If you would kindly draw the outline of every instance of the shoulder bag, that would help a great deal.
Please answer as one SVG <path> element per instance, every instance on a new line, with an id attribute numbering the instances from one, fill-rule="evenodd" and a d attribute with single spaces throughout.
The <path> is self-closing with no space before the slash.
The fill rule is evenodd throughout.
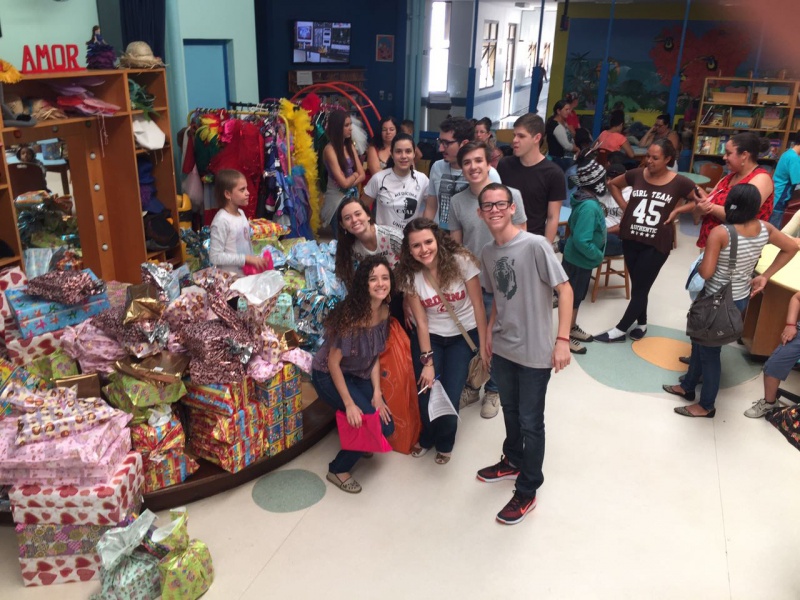
<path id="1" fill-rule="evenodd" d="M 478 389 L 489 380 L 490 374 L 483 362 L 480 353 L 471 338 L 458 318 L 452 306 L 446 298 L 436 283 L 429 277 L 427 273 L 423 272 L 423 275 L 427 283 L 435 290 L 449 314 L 455 323 L 472 351 L 474 355 L 469 364 L 467 380 L 467 384 L 474 389 Z"/>
<path id="2" fill-rule="evenodd" d="M 743 331 L 743 322 L 741 313 L 735 304 L 732 295 L 732 283 L 730 279 L 721 289 L 714 293 L 708 295 L 703 289 L 690 307 L 687 317 L 686 333 L 694 342 L 704 346 L 722 346 L 738 339 Z M 729 232 L 730 241 L 729 264 L 729 276 L 732 277 L 737 255 L 738 235 L 733 225 L 726 225 Z"/>

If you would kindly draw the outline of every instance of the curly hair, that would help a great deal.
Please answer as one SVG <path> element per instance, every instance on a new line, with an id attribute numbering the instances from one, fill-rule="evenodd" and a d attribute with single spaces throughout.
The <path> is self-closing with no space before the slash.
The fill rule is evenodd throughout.
<path id="1" fill-rule="evenodd" d="M 326 335 L 331 336 L 340 336 L 352 333 L 358 329 L 369 327 L 372 319 L 371 300 L 369 292 L 369 277 L 377 266 L 385 266 L 390 276 L 390 294 L 385 301 L 388 305 L 392 292 L 395 288 L 394 278 L 389 263 L 385 257 L 377 255 L 373 255 L 364 259 L 357 268 L 347 295 L 329 314 L 324 323 Z"/>
<path id="2" fill-rule="evenodd" d="M 414 293 L 414 278 L 416 273 L 422 271 L 423 265 L 412 257 L 409 242 L 410 233 L 429 230 L 433 233 L 438 247 L 436 260 L 437 264 L 438 285 L 444 290 L 449 288 L 463 279 L 463 274 L 454 260 L 455 256 L 462 256 L 472 261 L 476 266 L 480 266 L 478 260 L 468 249 L 454 241 L 451 237 L 442 232 L 437 224 L 431 220 L 423 217 L 413 219 L 407 224 L 404 230 L 404 237 L 401 247 L 400 257 L 395 269 L 395 274 L 400 289 L 405 292 Z"/>
<path id="3" fill-rule="evenodd" d="M 353 253 L 353 247 L 356 241 L 356 237 L 347 231 L 342 225 L 342 212 L 345 207 L 353 202 L 359 204 L 364 211 L 369 217 L 370 224 L 374 226 L 374 220 L 369 210 L 360 198 L 356 197 L 347 197 L 342 201 L 337 210 L 335 216 L 336 223 L 339 224 L 337 239 L 337 249 L 335 259 L 335 274 L 344 284 L 346 289 L 349 291 L 353 280 L 355 271 Z"/>

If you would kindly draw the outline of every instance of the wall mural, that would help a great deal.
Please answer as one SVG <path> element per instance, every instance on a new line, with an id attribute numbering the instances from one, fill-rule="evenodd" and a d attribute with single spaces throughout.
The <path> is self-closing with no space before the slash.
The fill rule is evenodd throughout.
<path id="1" fill-rule="evenodd" d="M 609 56 L 609 77 L 605 110 L 618 106 L 627 112 L 646 111 L 664 112 L 667 106 L 671 81 L 675 70 L 683 21 L 645 20 L 626 19 L 614 21 Z M 705 78 L 714 75 L 747 77 L 754 65 L 758 37 L 749 29 L 747 23 L 731 22 L 691 21 L 688 25 L 681 70 L 681 85 L 677 112 L 681 114 L 689 101 L 701 95 Z M 594 110 L 608 25 L 607 19 L 576 19 L 571 20 L 565 74 L 564 92 L 577 92 L 582 100 L 577 109 Z M 765 66 L 762 61 L 761 70 L 763 76 Z"/>

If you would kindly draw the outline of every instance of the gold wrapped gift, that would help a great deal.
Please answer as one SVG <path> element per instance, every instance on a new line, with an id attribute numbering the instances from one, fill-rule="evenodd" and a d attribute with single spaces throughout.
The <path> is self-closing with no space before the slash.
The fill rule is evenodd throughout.
<path id="1" fill-rule="evenodd" d="M 172 384 L 180 381 L 189 365 L 190 359 L 189 355 L 173 353 L 167 351 L 146 358 L 141 361 L 133 361 L 129 356 L 116 362 L 114 366 L 117 370 L 144 381 L 154 381 Z"/>
<path id="2" fill-rule="evenodd" d="M 101 398 L 101 382 L 97 373 L 85 374 L 65 377 L 54 380 L 56 387 L 71 387 L 76 386 L 78 398 Z"/>
<path id="3" fill-rule="evenodd" d="M 129 286 L 126 291 L 126 301 L 123 322 L 125 325 L 145 320 L 155 320 L 159 319 L 165 308 L 165 304 L 157 298 L 159 293 L 157 288 L 150 284 L 140 284 Z"/>

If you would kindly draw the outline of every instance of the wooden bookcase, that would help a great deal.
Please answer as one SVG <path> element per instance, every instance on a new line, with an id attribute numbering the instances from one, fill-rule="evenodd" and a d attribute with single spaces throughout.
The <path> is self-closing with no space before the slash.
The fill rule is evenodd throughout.
<path id="1" fill-rule="evenodd" d="M 800 89 L 800 82 L 794 80 L 733 78 L 729 77 L 708 77 L 705 82 L 696 124 L 692 160 L 692 168 L 696 160 L 709 160 L 721 163 L 724 152 L 724 140 L 737 133 L 750 131 L 773 140 L 774 156 L 758 158 L 759 162 L 773 165 L 788 146 L 791 136 L 796 129 L 795 119 L 800 117 L 800 112 L 795 117 Z M 774 93 L 778 88 L 783 88 L 783 93 Z M 770 113 L 777 114 L 771 118 Z"/>
<path id="2" fill-rule="evenodd" d="M 171 211 L 173 226 L 178 230 L 178 215 L 169 112 L 165 70 L 104 70 L 24 75 L 21 83 L 4 85 L 6 97 L 13 94 L 23 97 L 54 99 L 56 92 L 46 84 L 54 80 L 79 82 L 84 78 L 103 79 L 102 85 L 90 88 L 97 98 L 121 106 L 116 115 L 103 117 L 88 116 L 42 121 L 31 127 L 7 127 L 0 121 L 3 145 L 8 146 L 56 137 L 66 142 L 69 152 L 69 166 L 80 240 L 85 264 L 103 279 L 137 283 L 141 281 L 140 265 L 147 260 L 166 260 L 180 265 L 181 246 L 165 252 L 148 253 L 146 247 L 138 180 L 137 155 L 148 154 L 152 161 L 158 199 Z M 132 109 L 128 91 L 128 79 L 133 79 L 155 96 L 155 107 L 159 115 L 152 118 L 166 135 L 165 148 L 148 152 L 136 146 L 133 133 L 133 116 L 142 112 Z M 9 169 L 3 152 L 0 161 L 0 236 L 15 250 L 14 258 L 0 260 L 0 266 L 17 265 L 24 268 L 23 251 L 16 225 L 17 219 L 13 200 L 17 195 L 9 184 Z"/>

